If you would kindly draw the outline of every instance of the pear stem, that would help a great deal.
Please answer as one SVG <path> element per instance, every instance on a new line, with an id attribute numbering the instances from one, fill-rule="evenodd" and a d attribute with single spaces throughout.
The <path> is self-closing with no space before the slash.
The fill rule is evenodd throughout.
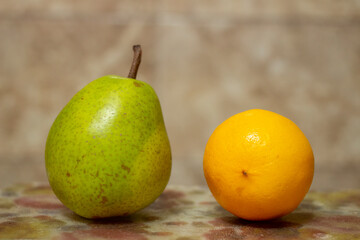
<path id="1" fill-rule="evenodd" d="M 141 46 L 139 45 L 134 45 L 133 47 L 134 55 L 133 60 L 130 71 L 128 75 L 128 78 L 136 79 L 137 74 L 139 66 L 141 62 L 141 57 L 142 53 Z"/>

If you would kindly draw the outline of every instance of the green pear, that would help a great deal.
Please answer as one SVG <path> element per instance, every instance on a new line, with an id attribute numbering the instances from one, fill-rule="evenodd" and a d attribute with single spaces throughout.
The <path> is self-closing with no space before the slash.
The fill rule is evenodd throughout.
<path id="1" fill-rule="evenodd" d="M 46 142 L 45 157 L 46 169 L 49 182 L 55 194 L 63 204 L 77 214 L 86 218 L 99 218 L 129 215 L 151 204 L 164 190 L 169 180 L 171 169 L 171 151 L 159 101 L 155 92 L 149 84 L 135 79 L 141 58 L 141 49 L 139 45 L 134 45 L 134 59 L 128 78 L 110 75 L 102 77 L 91 82 L 76 94 L 58 115 L 51 128 Z"/>

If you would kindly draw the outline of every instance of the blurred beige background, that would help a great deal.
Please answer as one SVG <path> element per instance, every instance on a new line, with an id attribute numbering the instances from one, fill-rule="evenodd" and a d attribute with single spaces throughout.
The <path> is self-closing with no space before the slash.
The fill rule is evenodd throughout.
<path id="1" fill-rule="evenodd" d="M 293 120 L 307 136 L 313 147 L 316 160 L 316 172 L 312 188 L 323 190 L 360 188 L 360 1 L 292 1 L 282 0 L 260 1 L 231 0 L 217 1 L 117 1 L 113 0 L 99 1 L 60 1 L 28 0 L 24 1 L 0 1 L 0 186 L 23 181 L 46 181 L 44 162 L 44 147 L 48 131 L 57 114 L 76 92 L 92 80 L 107 74 L 127 75 L 132 57 L 131 45 L 142 44 L 144 53 L 138 79 L 150 83 L 159 95 L 173 152 L 172 184 L 205 184 L 202 171 L 202 155 L 208 138 L 217 125 L 234 114 L 252 108 L 262 108 L 277 112 Z"/>

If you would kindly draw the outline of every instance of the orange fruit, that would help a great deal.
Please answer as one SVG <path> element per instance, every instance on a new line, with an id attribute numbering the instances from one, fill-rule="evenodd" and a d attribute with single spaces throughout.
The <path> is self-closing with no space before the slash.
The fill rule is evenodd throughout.
<path id="1" fill-rule="evenodd" d="M 257 109 L 253 109 L 235 115 L 226 120 L 215 129 L 208 141 L 204 154 L 203 165 L 205 177 L 210 190 L 217 201 L 224 209 L 241 218 L 248 220 L 267 220 L 283 216 L 295 210 L 307 193 L 312 182 L 314 171 L 314 158 L 311 146 L 304 134 L 292 121 L 274 112 Z"/>

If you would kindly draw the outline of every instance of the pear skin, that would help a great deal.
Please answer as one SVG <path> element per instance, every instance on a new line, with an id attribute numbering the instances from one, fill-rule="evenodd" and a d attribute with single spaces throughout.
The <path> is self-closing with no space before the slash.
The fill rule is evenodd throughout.
<path id="1" fill-rule="evenodd" d="M 49 182 L 54 192 L 62 203 L 77 214 L 86 218 L 99 218 L 129 215 L 151 204 L 164 190 L 168 182 L 171 171 L 171 151 L 159 100 L 153 88 L 148 84 L 138 80 L 110 75 L 94 80 L 77 93 L 63 109 L 57 117 L 51 128 L 46 142 L 45 159 L 47 173 Z"/>

